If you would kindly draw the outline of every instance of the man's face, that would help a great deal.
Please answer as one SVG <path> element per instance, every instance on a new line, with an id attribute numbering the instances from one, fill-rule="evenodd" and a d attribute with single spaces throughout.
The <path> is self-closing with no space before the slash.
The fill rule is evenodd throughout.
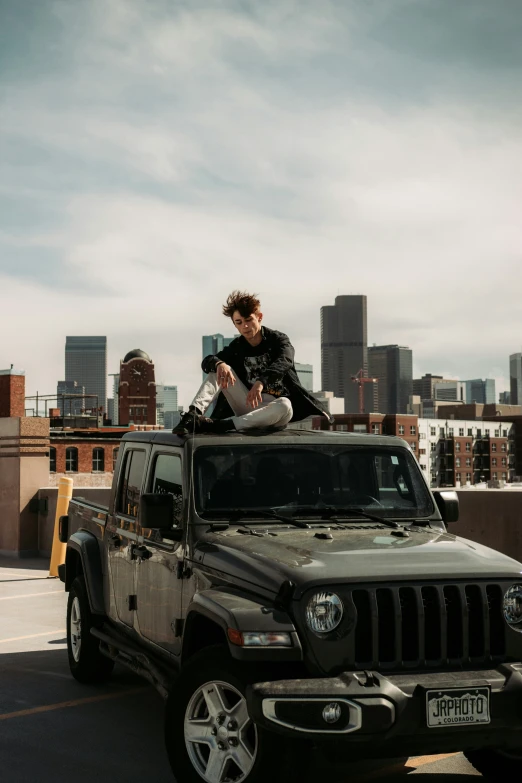
<path id="1" fill-rule="evenodd" d="M 259 311 L 246 317 L 242 316 L 239 311 L 235 311 L 232 319 L 235 326 L 239 333 L 249 341 L 255 338 L 261 330 L 261 325 L 263 314 Z"/>

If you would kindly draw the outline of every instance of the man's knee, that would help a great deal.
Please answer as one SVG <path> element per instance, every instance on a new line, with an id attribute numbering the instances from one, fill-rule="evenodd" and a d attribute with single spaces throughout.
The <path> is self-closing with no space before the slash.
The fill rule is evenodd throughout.
<path id="1" fill-rule="evenodd" d="M 277 400 L 277 404 L 280 410 L 280 423 L 285 424 L 289 423 L 292 418 L 293 414 L 293 410 L 292 405 L 289 399 L 285 397 L 283 397 Z"/>

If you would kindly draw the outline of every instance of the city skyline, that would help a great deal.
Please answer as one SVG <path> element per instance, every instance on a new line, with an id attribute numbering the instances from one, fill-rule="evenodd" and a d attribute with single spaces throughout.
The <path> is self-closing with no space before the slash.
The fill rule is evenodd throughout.
<path id="1" fill-rule="evenodd" d="M 316 4 L 272 0 L 253 6 L 225 0 L 218 8 L 131 0 L 127 3 L 57 3 L 45 0 L 33 5 L 30 25 L 22 3 L 4 0 L 4 51 L 0 178 L 0 284 L 5 337 L 0 348 L 0 367 L 14 363 L 27 369 L 27 393 L 52 393 L 61 374 L 62 332 L 109 335 L 109 369 L 116 373 L 119 360 L 132 345 L 146 345 L 164 377 L 179 384 L 180 400 L 187 401 L 200 381 L 200 335 L 229 331 L 220 309 L 232 289 L 245 287 L 260 294 L 267 325 L 290 334 L 298 360 L 320 368 L 319 308 L 339 294 L 366 292 L 370 300 L 368 343 L 410 345 L 414 353 L 414 376 L 432 371 L 450 377 L 495 377 L 499 390 L 508 390 L 506 356 L 520 350 L 521 318 L 516 284 L 520 268 L 519 207 L 522 193 L 519 70 L 522 57 L 513 10 L 494 13 L 490 2 L 377 0 L 370 4 L 325 2 L 319 23 Z M 200 41 L 195 60 L 192 41 Z"/>

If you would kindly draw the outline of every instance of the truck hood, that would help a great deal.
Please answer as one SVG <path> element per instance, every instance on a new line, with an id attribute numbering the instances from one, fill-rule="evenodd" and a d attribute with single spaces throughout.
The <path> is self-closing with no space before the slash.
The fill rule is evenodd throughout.
<path id="1" fill-rule="evenodd" d="M 494 579 L 509 578 L 520 579 L 522 565 L 511 558 L 477 543 L 429 528 L 416 528 L 409 530 L 409 537 L 396 537 L 391 529 L 370 529 L 330 530 L 333 538 L 329 540 L 318 538 L 317 534 L 326 532 L 320 528 L 284 530 L 270 527 L 270 531 L 277 534 L 260 536 L 243 534 L 230 530 L 212 535 L 196 547 L 196 559 L 206 567 L 227 574 L 235 579 L 250 582 L 269 590 L 277 591 L 284 580 L 288 579 L 294 582 L 299 592 L 318 583 L 429 580 L 442 579 Z"/>

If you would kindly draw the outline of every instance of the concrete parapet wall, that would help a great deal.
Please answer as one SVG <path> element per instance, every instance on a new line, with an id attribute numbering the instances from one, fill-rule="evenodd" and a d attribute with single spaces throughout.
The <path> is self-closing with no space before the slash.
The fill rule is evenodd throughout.
<path id="1" fill-rule="evenodd" d="M 522 562 L 522 491 L 514 489 L 497 490 L 493 489 L 481 490 L 469 490 L 457 490 L 460 507 L 460 517 L 458 522 L 450 525 L 449 532 L 480 543 L 497 550 L 517 560 Z"/>
<path id="2" fill-rule="evenodd" d="M 91 488 L 110 488 L 112 485 L 113 473 L 106 472 L 94 473 L 79 473 L 72 472 L 64 474 L 54 473 L 49 473 L 49 487 L 57 487 L 61 478 L 66 476 L 72 479 L 74 483 L 74 487 Z"/>
<path id="3" fill-rule="evenodd" d="M 40 510 L 38 514 L 38 547 L 40 556 L 50 557 L 51 553 L 57 502 L 58 491 L 58 487 L 43 487 L 38 492 L 38 498 L 40 502 Z M 87 487 L 74 487 L 73 492 L 73 497 L 83 497 L 90 502 L 102 505 L 108 505 L 110 497 L 110 488 L 103 487 L 99 488 Z M 42 509 L 45 500 L 47 500 L 47 513 L 44 513 Z"/>

